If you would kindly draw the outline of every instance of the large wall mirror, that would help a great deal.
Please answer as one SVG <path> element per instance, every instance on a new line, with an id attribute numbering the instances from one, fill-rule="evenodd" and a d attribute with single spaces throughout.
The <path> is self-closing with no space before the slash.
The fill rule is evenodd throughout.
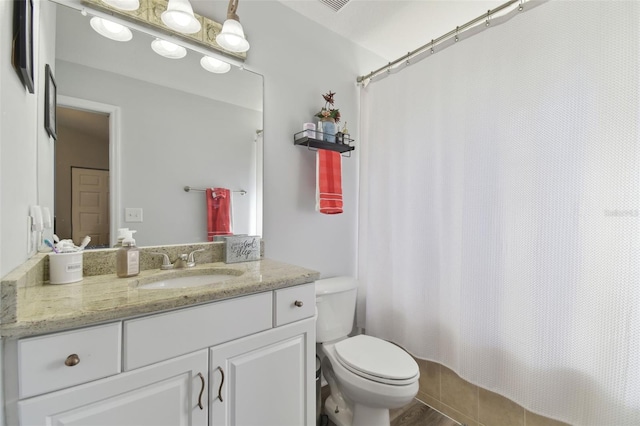
<path id="1" fill-rule="evenodd" d="M 212 187 L 226 188 L 231 191 L 231 206 L 234 234 L 261 234 L 263 94 L 263 76 L 234 66 L 225 74 L 210 73 L 200 66 L 201 54 L 190 50 L 183 59 L 169 59 L 158 55 L 151 48 L 152 36 L 135 31 L 130 42 L 112 41 L 97 34 L 90 26 L 90 16 L 84 16 L 75 8 L 57 4 L 55 77 L 58 91 L 58 134 L 55 158 L 55 200 L 56 232 L 60 238 L 72 238 L 84 221 L 88 223 L 108 220 L 108 237 L 94 237 L 96 246 L 108 247 L 115 241 L 117 228 L 126 227 L 136 230 L 135 238 L 139 246 L 207 242 L 207 204 L 204 189 Z M 105 193 L 86 192 L 92 194 L 82 199 L 83 182 L 95 183 L 102 180 Z M 189 193 L 184 190 L 185 185 L 193 188 Z M 99 205 L 100 211 L 90 209 Z"/>

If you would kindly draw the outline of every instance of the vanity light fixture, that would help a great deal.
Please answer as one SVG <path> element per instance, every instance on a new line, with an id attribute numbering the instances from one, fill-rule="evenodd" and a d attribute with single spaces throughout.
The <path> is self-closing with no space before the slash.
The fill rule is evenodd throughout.
<path id="1" fill-rule="evenodd" d="M 230 64 L 227 63 L 209 56 L 203 56 L 200 62 L 201 66 L 206 70 L 210 72 L 220 74 L 228 72 L 231 68 Z"/>
<path id="2" fill-rule="evenodd" d="M 182 46 L 176 44 L 159 38 L 156 38 L 151 44 L 152 49 L 158 54 L 164 57 L 172 59 L 179 59 L 185 57 L 187 53 L 186 49 Z"/>
<path id="3" fill-rule="evenodd" d="M 116 41 L 120 41 L 125 42 L 131 40 L 133 36 L 130 29 L 120 24 L 98 17 L 94 17 L 90 19 L 90 24 L 93 29 L 101 35 L 108 38 Z"/>
<path id="4" fill-rule="evenodd" d="M 244 35 L 244 32 L 242 26 L 239 21 L 239 17 L 236 13 L 239 0 L 230 0 L 227 13 L 227 18 L 223 24 L 222 30 L 216 37 L 216 43 L 226 50 L 233 52 L 245 52 L 249 50 L 250 46 Z"/>
<path id="5" fill-rule="evenodd" d="M 192 0 L 61 0 L 65 2 L 79 2 L 81 6 L 80 10 L 124 24 L 130 28 L 139 30 L 165 40 L 169 40 L 179 45 L 199 51 L 204 55 L 210 54 L 200 48 L 215 52 L 209 56 L 216 56 L 219 52 L 222 60 L 231 64 L 240 66 L 246 59 L 247 51 L 239 51 L 238 45 L 244 45 L 243 49 L 248 49 L 248 44 L 244 38 L 244 32 L 236 14 L 239 0 L 230 0 L 227 15 L 230 19 L 224 25 L 228 30 L 223 29 L 223 24 L 201 15 L 194 13 Z M 235 28 L 234 32 L 241 34 L 231 38 L 239 40 L 230 47 L 225 48 L 215 41 L 220 32 L 227 33 L 230 26 Z M 111 6 L 105 2 L 139 1 L 140 7 L 134 11 L 121 10 Z M 195 28 L 185 32 L 182 26 L 172 28 L 172 19 L 179 22 L 194 21 Z M 217 38 L 224 43 L 224 35 Z"/>
<path id="6" fill-rule="evenodd" d="M 133 11 L 137 10 L 140 6 L 139 0 L 102 0 L 103 2 L 112 7 L 121 10 L 129 11 Z"/>
<path id="7" fill-rule="evenodd" d="M 169 0 L 166 11 L 161 14 L 161 20 L 166 26 L 179 33 L 190 34 L 198 33 L 201 29 L 201 23 L 195 18 L 192 6 L 188 0 Z"/>

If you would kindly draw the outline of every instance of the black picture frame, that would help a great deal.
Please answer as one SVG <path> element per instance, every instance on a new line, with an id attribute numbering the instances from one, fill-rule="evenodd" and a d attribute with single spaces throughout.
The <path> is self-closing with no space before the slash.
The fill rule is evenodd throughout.
<path id="1" fill-rule="evenodd" d="M 50 136 L 57 140 L 57 124 L 56 117 L 57 95 L 57 87 L 50 65 L 46 63 L 45 72 L 45 128 Z"/>
<path id="2" fill-rule="evenodd" d="M 34 93 L 33 54 L 33 0 L 14 0 L 15 14 L 15 18 L 14 59 L 14 64 L 24 85 L 30 93 Z"/>

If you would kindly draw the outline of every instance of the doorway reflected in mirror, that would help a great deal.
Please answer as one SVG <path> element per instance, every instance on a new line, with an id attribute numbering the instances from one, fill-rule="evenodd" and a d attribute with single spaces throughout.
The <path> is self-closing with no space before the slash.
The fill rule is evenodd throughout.
<path id="1" fill-rule="evenodd" d="M 58 137 L 55 148 L 55 216 L 56 220 L 54 232 L 62 239 L 72 239 L 77 246 L 87 234 L 92 238 L 88 248 L 109 247 L 109 114 L 57 106 L 58 122 Z"/>

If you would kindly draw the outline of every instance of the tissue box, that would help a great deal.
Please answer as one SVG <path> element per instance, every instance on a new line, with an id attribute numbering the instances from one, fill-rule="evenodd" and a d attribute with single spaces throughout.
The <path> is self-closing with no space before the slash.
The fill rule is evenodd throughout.
<path id="1" fill-rule="evenodd" d="M 254 236 L 232 236 L 224 238 L 225 244 L 225 263 L 234 263 L 259 260 L 260 258 L 260 237 Z"/>

